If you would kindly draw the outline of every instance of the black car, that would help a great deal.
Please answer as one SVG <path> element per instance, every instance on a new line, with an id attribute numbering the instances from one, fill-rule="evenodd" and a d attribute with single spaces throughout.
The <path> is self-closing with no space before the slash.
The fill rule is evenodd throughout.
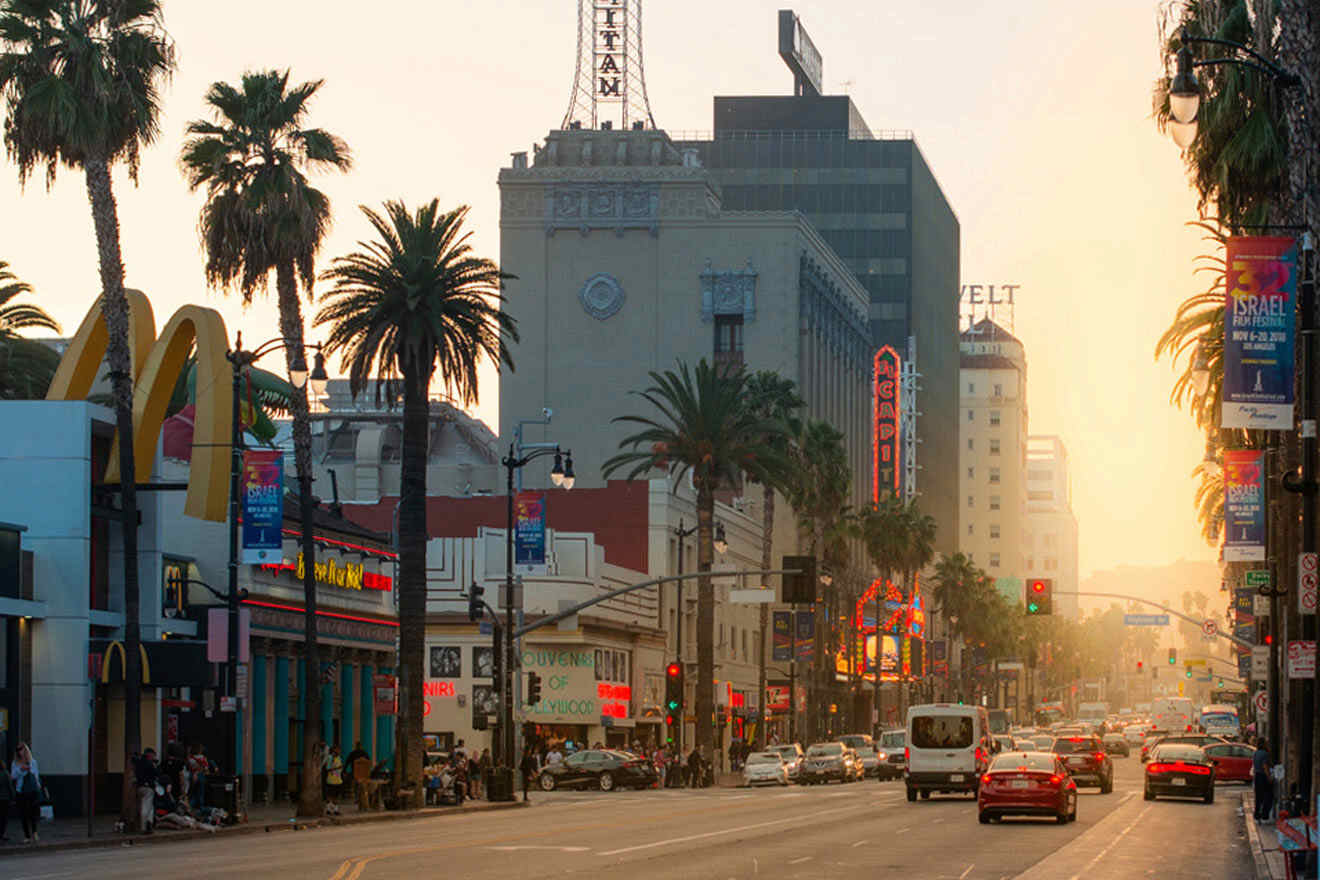
<path id="1" fill-rule="evenodd" d="M 1199 798 L 1208 804 L 1213 803 L 1215 794 L 1215 766 L 1201 747 L 1187 744 L 1159 744 L 1152 750 L 1145 768 L 1144 798 L 1149 802 L 1160 796 Z"/>
<path id="2" fill-rule="evenodd" d="M 1130 748 L 1124 736 L 1120 733 L 1105 733 L 1102 738 L 1102 743 L 1105 751 L 1113 755 L 1120 755 L 1127 758 L 1130 754 Z"/>
<path id="3" fill-rule="evenodd" d="M 1085 785 L 1097 785 L 1105 795 L 1113 791 L 1113 764 L 1109 755 L 1104 749 L 1099 738 L 1094 736 L 1071 736 L 1057 738 L 1053 744 L 1053 752 L 1059 755 L 1070 775 L 1079 787 Z"/>
<path id="4" fill-rule="evenodd" d="M 561 787 L 591 787 L 607 792 L 624 786 L 640 789 L 651 787 L 658 782 L 658 775 L 653 764 L 650 760 L 623 752 L 606 749 L 595 749 L 576 752 L 557 764 L 545 767 L 539 777 L 541 789 L 551 791 Z"/>

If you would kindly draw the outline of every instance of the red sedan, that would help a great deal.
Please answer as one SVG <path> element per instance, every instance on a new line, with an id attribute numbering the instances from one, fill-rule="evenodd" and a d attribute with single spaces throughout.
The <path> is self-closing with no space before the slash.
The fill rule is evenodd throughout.
<path id="1" fill-rule="evenodd" d="M 1077 786 L 1056 754 L 1040 752 L 1014 752 L 998 755 L 982 778 L 978 796 L 979 821 L 984 824 L 999 820 L 1006 815 L 1053 816 L 1061 825 L 1077 819 Z"/>
<path id="2" fill-rule="evenodd" d="M 1215 776 L 1218 781 L 1233 781 L 1251 783 L 1253 774 L 1253 759 L 1254 751 L 1252 747 L 1243 743 L 1225 743 L 1205 746 L 1203 750 L 1215 768 Z"/>

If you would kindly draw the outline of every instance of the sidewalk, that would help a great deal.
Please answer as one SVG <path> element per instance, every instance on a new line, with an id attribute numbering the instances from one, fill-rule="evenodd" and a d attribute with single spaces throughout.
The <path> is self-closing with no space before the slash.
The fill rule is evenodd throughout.
<path id="1" fill-rule="evenodd" d="M 1254 794 L 1249 790 L 1242 794 L 1242 815 L 1256 871 L 1256 880 L 1285 880 L 1287 873 L 1283 851 L 1279 848 L 1276 827 L 1274 821 L 1258 821 L 1253 818 L 1254 806 Z"/>
<path id="2" fill-rule="evenodd" d="M 353 805 L 343 805 L 341 815 L 307 819 L 293 817 L 294 806 L 289 803 L 252 805 L 248 809 L 248 821 L 242 824 L 219 827 L 215 832 L 195 830 L 160 830 L 150 834 L 120 834 L 113 830 L 119 817 L 112 815 L 95 816 L 92 825 L 92 836 L 88 836 L 87 817 L 67 818 L 41 823 L 38 832 L 40 843 L 33 845 L 22 845 L 22 829 L 16 819 L 11 817 L 7 831 L 11 842 L 0 845 L 0 857 L 46 851 L 159 843 L 262 832 L 301 830 L 389 821 L 461 815 L 496 810 L 528 807 L 525 801 L 495 802 L 469 800 L 461 807 L 434 807 L 403 811 L 360 811 Z"/>

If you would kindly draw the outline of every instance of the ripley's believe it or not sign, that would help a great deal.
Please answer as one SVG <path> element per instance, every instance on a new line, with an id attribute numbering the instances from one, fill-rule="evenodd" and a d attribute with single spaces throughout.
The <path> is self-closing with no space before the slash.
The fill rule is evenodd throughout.
<path id="1" fill-rule="evenodd" d="M 878 502 L 882 491 L 898 493 L 900 485 L 900 468 L 901 361 L 898 353 L 887 345 L 878 350 L 874 358 L 873 377 L 873 500 Z"/>

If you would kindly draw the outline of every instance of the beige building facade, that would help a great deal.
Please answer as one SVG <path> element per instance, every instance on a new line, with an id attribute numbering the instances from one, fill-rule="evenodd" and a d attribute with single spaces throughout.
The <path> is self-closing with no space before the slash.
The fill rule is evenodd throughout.
<path id="1" fill-rule="evenodd" d="M 1025 538 L 1026 576 L 1048 578 L 1054 580 L 1055 612 L 1075 619 L 1078 615 L 1079 561 L 1079 525 L 1071 504 L 1071 486 L 1068 450 L 1059 436 L 1033 435 L 1028 438 L 1027 459 L 1027 522 Z"/>
<path id="2" fill-rule="evenodd" d="M 1026 478 L 1028 423 L 1025 349 L 1019 340 L 987 318 L 975 323 L 961 336 L 960 393 L 960 453 L 959 462 L 961 521 L 960 550 L 995 580 L 1001 591 L 1012 600 L 1021 600 L 1026 569 L 1025 544 L 1027 508 L 1027 482 Z"/>

